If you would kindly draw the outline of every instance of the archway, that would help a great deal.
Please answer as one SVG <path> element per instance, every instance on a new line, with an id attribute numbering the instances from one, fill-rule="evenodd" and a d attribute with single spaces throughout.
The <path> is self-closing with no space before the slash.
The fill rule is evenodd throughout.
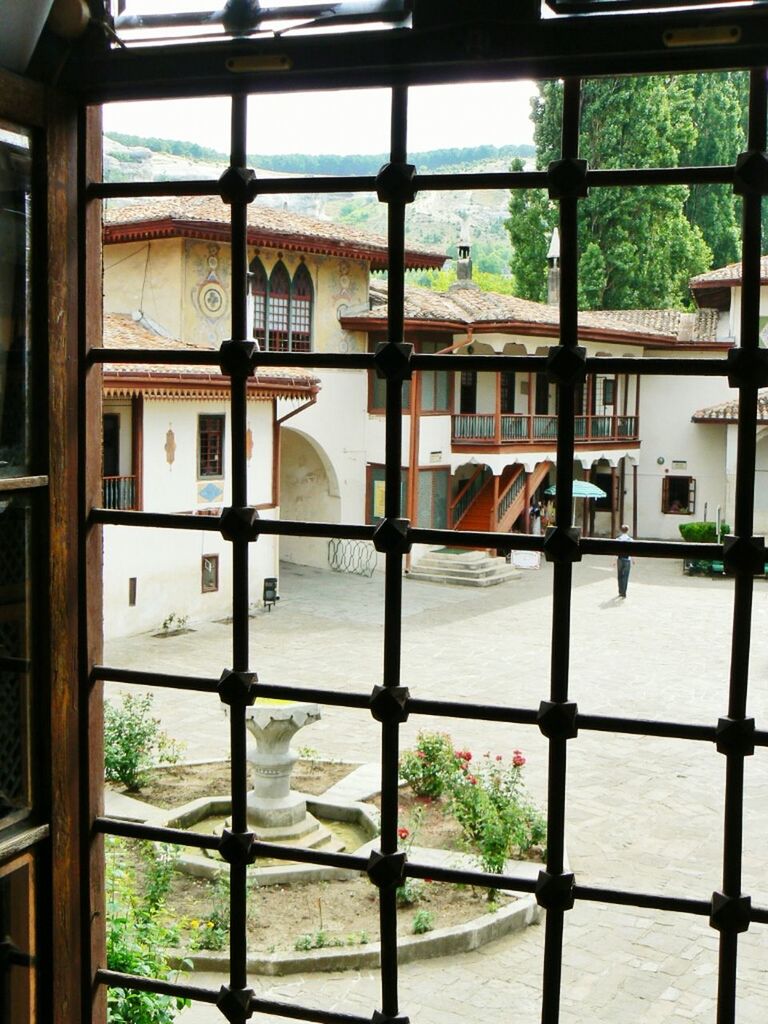
<path id="1" fill-rule="evenodd" d="M 281 432 L 280 457 L 280 519 L 310 522 L 339 522 L 341 517 L 341 501 L 337 475 L 325 451 L 309 436 L 298 430 L 284 427 Z M 322 538 L 302 537 L 281 537 L 280 559 L 295 564 L 323 567 L 328 565 L 328 541 Z"/>

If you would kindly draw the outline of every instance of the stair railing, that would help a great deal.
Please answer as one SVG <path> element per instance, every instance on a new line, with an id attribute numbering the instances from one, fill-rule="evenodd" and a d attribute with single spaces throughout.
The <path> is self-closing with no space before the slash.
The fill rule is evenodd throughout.
<path id="1" fill-rule="evenodd" d="M 449 527 L 454 528 L 458 522 L 467 511 L 485 484 L 485 466 L 480 465 L 459 491 L 453 501 L 449 503 L 448 514 Z"/>

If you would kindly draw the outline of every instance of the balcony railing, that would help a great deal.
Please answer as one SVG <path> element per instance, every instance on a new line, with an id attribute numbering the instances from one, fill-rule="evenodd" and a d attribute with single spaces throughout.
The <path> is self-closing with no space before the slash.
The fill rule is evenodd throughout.
<path id="1" fill-rule="evenodd" d="M 537 444 L 551 441 L 553 447 L 557 434 L 557 415 L 537 415 L 503 414 L 499 417 L 492 413 L 452 415 L 452 442 L 462 444 L 494 445 Z M 638 416 L 591 415 L 575 417 L 575 441 L 583 442 L 633 441 L 638 439 Z"/>
<path id="2" fill-rule="evenodd" d="M 103 507 L 107 509 L 124 510 L 131 510 L 136 508 L 136 476 L 105 476 L 103 480 Z"/>

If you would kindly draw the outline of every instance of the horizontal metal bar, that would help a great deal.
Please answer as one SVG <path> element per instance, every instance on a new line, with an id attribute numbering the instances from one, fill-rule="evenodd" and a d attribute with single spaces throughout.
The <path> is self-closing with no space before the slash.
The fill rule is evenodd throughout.
<path id="1" fill-rule="evenodd" d="M 709 916 L 712 908 L 710 900 L 700 900 L 656 894 L 650 894 L 580 885 L 576 883 L 573 890 L 576 899 L 607 904 L 691 914 L 701 916 Z"/>
<path id="2" fill-rule="evenodd" d="M 91 682 L 98 681 L 118 682 L 126 684 L 155 686 L 167 688 L 176 688 L 190 691 L 207 692 L 218 695 L 219 680 L 213 678 L 173 675 L 117 668 L 99 665 L 95 665 L 92 669 L 90 675 Z"/>
<path id="3" fill-rule="evenodd" d="M 97 524 L 118 525 L 147 528 L 156 528 L 212 532 L 220 532 L 219 517 L 204 515 L 143 512 L 127 510 L 93 508 L 88 515 L 88 526 Z"/>
<path id="4" fill-rule="evenodd" d="M 704 724 L 629 718 L 617 716 L 578 713 L 576 722 L 580 730 L 710 742 L 716 741 L 716 727 Z M 475 720 L 531 725 L 536 725 L 538 709 L 435 700 L 410 697 L 406 705 L 409 715 Z M 212 678 L 190 677 L 143 671 L 122 669 L 99 665 L 93 668 L 90 679 L 138 685 L 172 688 L 216 694 L 219 680 Z M 370 697 L 369 693 L 352 693 L 284 684 L 258 683 L 257 696 L 272 699 L 284 699 L 364 710 L 369 707 Z M 754 741 L 757 746 L 768 746 L 768 730 L 755 730 Z"/>
<path id="5" fill-rule="evenodd" d="M 98 969 L 95 975 L 95 983 L 114 987 L 125 988 L 138 991 L 150 992 L 207 1003 L 215 1005 L 220 995 L 220 989 L 210 989 L 202 987 L 119 972 L 106 969 Z"/>
<path id="6" fill-rule="evenodd" d="M 592 357 L 586 358 L 586 372 L 591 373 L 627 373 L 633 376 L 727 376 L 729 372 L 725 358 L 704 358 L 700 359 L 647 357 L 630 361 L 625 357 Z M 514 369 L 520 371 L 542 372 L 546 369 L 547 355 L 466 355 L 457 353 L 433 354 L 413 353 L 411 364 L 413 370 L 485 371 L 489 372 Z M 220 359 L 219 351 L 115 348 L 90 348 L 87 359 L 90 365 L 105 363 L 196 366 L 219 367 Z M 258 352 L 255 358 L 255 372 L 272 367 L 287 367 L 307 369 L 375 369 L 375 353 L 334 353 Z M 482 339 L 482 324 L 457 322 L 456 329 L 473 326 L 475 343 Z M 660 335 L 657 342 L 674 349 L 675 342 Z M 380 330 L 379 324 L 371 323 L 371 331 Z M 551 344 L 556 345 L 559 339 L 553 334 Z M 552 323 L 552 329 L 558 331 L 557 323 Z M 582 331 L 587 335 L 590 329 L 585 327 Z"/>
<path id="7" fill-rule="evenodd" d="M 535 891 L 536 879 L 527 877 L 476 871 L 469 869 L 461 869 L 406 861 L 405 870 L 406 877 L 410 877 L 451 884 L 460 884 L 511 891 L 531 892 Z"/>
<path id="8" fill-rule="evenodd" d="M 250 1012 L 313 1022 L 317 1024 L 371 1024 L 371 1016 L 364 1017 L 357 1015 L 290 1004 L 272 1000 L 266 1000 L 259 997 L 252 997 L 250 1005 Z"/>
<path id="9" fill-rule="evenodd" d="M 142 181 L 138 180 L 122 182 L 92 182 L 87 186 L 86 194 L 88 200 L 122 198 L 169 196 L 220 196 L 220 187 L 217 179 L 179 179 L 166 181 Z M 226 167 L 228 162 L 226 158 L 222 158 L 222 167 Z"/>
<path id="10" fill-rule="evenodd" d="M 187 830 L 127 821 L 106 816 L 96 817 L 93 824 L 94 832 L 139 840 L 159 842 L 210 850 L 216 850 L 219 845 L 219 837 L 213 835 L 197 833 Z"/>
<path id="11" fill-rule="evenodd" d="M 703 167 L 588 169 L 587 184 L 589 188 L 711 184 L 732 185 L 734 177 L 734 165 L 712 165 Z M 549 184 L 547 170 L 535 171 L 518 171 L 429 174 L 415 174 L 414 189 L 421 194 L 432 191 L 547 189 Z M 218 179 L 180 179 L 164 181 L 90 182 L 87 191 L 88 199 L 102 199 L 167 196 L 221 196 Z M 376 193 L 377 178 L 372 175 L 326 175 L 314 177 L 295 177 L 257 178 L 254 188 L 255 196 L 264 195 L 359 193 Z M 222 166 L 226 166 L 226 158 L 222 157 Z"/>

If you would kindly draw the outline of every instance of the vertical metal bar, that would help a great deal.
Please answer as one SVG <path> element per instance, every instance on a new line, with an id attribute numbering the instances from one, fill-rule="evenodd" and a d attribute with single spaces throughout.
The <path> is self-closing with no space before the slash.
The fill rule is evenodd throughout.
<path id="1" fill-rule="evenodd" d="M 759 325 L 761 278 L 761 195 L 742 196 L 742 267 L 741 348 L 754 350 L 759 347 Z M 737 536 L 745 539 L 751 537 L 753 530 L 757 413 L 757 386 L 750 385 L 739 388 L 735 509 L 734 529 Z M 739 719 L 746 716 L 751 634 L 753 583 L 751 571 L 737 572 L 735 579 L 728 712 L 729 717 Z M 723 894 L 736 898 L 741 894 L 743 830 L 744 754 L 734 752 L 726 755 L 725 799 L 723 853 Z M 720 933 L 717 1024 L 734 1024 L 736 1012 L 738 935 L 727 930 Z M 757 69 L 750 73 L 748 150 L 763 152 L 766 147 L 766 69 Z"/>
<path id="2" fill-rule="evenodd" d="M 576 348 L 578 341 L 578 252 L 577 199 L 568 197 L 560 200 L 561 281 L 560 294 L 560 338 L 562 346 Z M 561 702 L 568 700 L 572 564 L 557 561 L 554 566 L 550 701 Z M 547 872 L 555 875 L 563 873 L 567 752 L 565 739 L 552 737 L 549 741 L 548 770 L 548 811 Z M 556 498 L 556 521 L 562 526 L 571 525 L 574 445 L 574 385 L 558 385 L 557 487 Z M 545 1024 L 557 1024 L 559 1019 L 564 913 L 561 909 L 548 909 L 546 918 L 541 1021 Z M 581 84 L 579 79 L 567 79 L 564 84 L 562 135 L 562 158 L 578 157 L 580 96 Z"/>
<path id="3" fill-rule="evenodd" d="M 390 200 L 388 204 L 388 258 L 389 262 L 388 339 L 389 344 L 402 343 L 403 337 L 405 246 L 405 202 Z M 385 585 L 383 683 L 384 687 L 397 687 L 400 680 L 400 664 L 402 597 L 402 554 L 387 552 L 385 567 Z M 402 382 L 388 380 L 386 390 L 385 485 L 385 514 L 387 518 L 398 518 L 402 515 L 401 488 L 402 434 Z M 381 770 L 382 774 L 381 823 L 381 850 L 388 855 L 397 851 L 399 724 L 385 721 L 382 726 Z M 397 1016 L 399 1011 L 397 959 L 396 893 L 393 887 L 380 889 L 379 910 L 380 922 L 382 1011 L 387 1016 Z M 405 163 L 407 149 L 407 88 L 394 86 L 392 96 L 390 159 L 392 163 Z"/>
<path id="4" fill-rule="evenodd" d="M 247 335 L 247 204 L 243 199 L 231 203 L 231 234 L 232 302 L 231 324 L 232 340 L 243 341 Z M 247 672 L 249 659 L 248 611 L 249 601 L 249 541 L 236 538 L 232 544 L 233 600 L 233 670 Z M 245 444 L 247 424 L 247 378 L 243 372 L 231 375 L 231 451 L 232 507 L 241 508 L 247 505 L 247 461 Z M 246 919 L 247 869 L 244 864 L 230 864 L 230 986 L 239 990 L 246 987 L 247 931 Z M 232 804 L 232 832 L 247 832 L 247 783 L 245 705 L 235 701 L 230 708 L 230 737 Z M 244 169 L 246 159 L 247 95 L 235 93 L 232 97 L 230 167 Z"/>

